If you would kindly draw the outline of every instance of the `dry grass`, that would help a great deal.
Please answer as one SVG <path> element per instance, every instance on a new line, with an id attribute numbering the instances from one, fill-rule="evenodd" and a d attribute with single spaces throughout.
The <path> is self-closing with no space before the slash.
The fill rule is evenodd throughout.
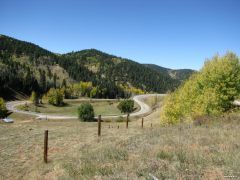
<path id="1" fill-rule="evenodd" d="M 149 172 L 160 179 L 224 179 L 224 176 L 234 175 L 240 177 L 240 118 L 238 114 L 233 114 L 223 117 L 215 118 L 201 126 L 183 125 L 172 127 L 160 127 L 159 122 L 159 110 L 145 118 L 144 129 L 140 128 L 141 121 L 139 120 L 130 122 L 129 129 L 125 129 L 125 123 L 103 123 L 102 134 L 101 138 L 97 137 L 97 123 L 83 123 L 76 120 L 60 120 L 38 121 L 26 116 L 13 115 L 16 120 L 14 124 L 0 124 L 0 175 L 1 179 L 150 179 Z M 43 164 L 43 133 L 45 129 L 49 129 L 49 164 Z"/>

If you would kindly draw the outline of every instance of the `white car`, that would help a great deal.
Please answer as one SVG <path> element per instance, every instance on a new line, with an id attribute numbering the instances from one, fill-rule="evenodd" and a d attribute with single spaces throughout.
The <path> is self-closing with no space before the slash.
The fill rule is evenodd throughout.
<path id="1" fill-rule="evenodd" d="M 3 122 L 8 123 L 13 123 L 14 122 L 13 119 L 8 118 L 4 118 L 3 121 Z"/>

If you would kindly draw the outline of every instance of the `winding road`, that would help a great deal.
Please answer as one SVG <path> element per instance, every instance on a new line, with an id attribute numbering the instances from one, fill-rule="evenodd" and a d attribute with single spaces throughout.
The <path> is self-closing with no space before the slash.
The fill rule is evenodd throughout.
<path id="1" fill-rule="evenodd" d="M 13 112 L 18 113 L 29 115 L 37 116 L 37 119 L 76 119 L 79 117 L 73 116 L 53 115 L 51 115 L 40 113 L 26 111 L 20 110 L 17 109 L 16 106 L 22 105 L 26 103 L 29 103 L 29 101 L 10 101 L 6 103 L 6 106 L 8 110 Z M 142 117 L 147 115 L 151 113 L 152 109 L 150 106 L 145 103 L 144 104 L 144 99 L 148 98 L 152 96 L 157 96 L 161 97 L 166 95 L 163 94 L 146 94 L 142 95 L 138 95 L 133 97 L 133 100 L 140 106 L 140 110 L 136 112 L 131 113 L 130 116 L 133 117 Z M 120 116 L 102 116 L 102 119 L 117 118 L 119 118 Z M 121 118 L 122 117 L 126 117 L 126 115 L 121 115 Z M 98 99 L 101 100 L 103 99 Z M 96 100 L 98 100 L 97 98 Z"/>

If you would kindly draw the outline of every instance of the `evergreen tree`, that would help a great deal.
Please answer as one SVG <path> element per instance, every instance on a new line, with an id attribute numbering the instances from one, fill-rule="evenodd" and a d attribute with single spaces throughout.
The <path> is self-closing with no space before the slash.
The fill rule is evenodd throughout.
<path id="1" fill-rule="evenodd" d="M 53 85 L 55 89 L 57 87 L 56 83 L 57 77 L 56 73 L 54 73 L 53 80 Z"/>
<path id="2" fill-rule="evenodd" d="M 63 79 L 61 87 L 64 88 L 62 87 L 66 88 L 67 86 L 66 79 Z"/>
<path id="3" fill-rule="evenodd" d="M 40 79 L 39 83 L 41 88 L 43 94 L 46 90 L 47 85 L 46 82 L 46 74 L 44 70 L 39 69 Z"/>

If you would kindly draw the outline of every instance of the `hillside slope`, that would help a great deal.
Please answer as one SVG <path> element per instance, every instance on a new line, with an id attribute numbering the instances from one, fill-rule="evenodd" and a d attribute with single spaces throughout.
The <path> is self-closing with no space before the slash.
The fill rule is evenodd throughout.
<path id="1" fill-rule="evenodd" d="M 145 66 L 154 70 L 162 73 L 166 73 L 168 74 L 174 79 L 181 81 L 183 81 L 189 78 L 192 74 L 192 73 L 197 72 L 191 69 L 172 69 L 166 68 L 153 64 L 144 64 Z"/>
<path id="2" fill-rule="evenodd" d="M 114 82 L 117 84 L 122 84 L 132 86 L 150 92 L 150 91 L 157 92 L 165 92 L 169 90 L 173 90 L 177 86 L 179 85 L 179 82 L 171 78 L 168 74 L 154 71 L 151 69 L 131 60 L 126 59 L 107 54 L 97 50 L 94 49 L 84 50 L 63 55 L 62 58 L 67 60 L 68 63 L 70 60 L 78 63 L 78 65 L 82 65 L 95 75 L 95 81 L 105 81 Z M 63 65 L 68 71 L 75 73 L 75 71 L 71 71 L 71 63 L 68 65 Z M 75 79 L 78 80 L 82 80 L 76 76 Z M 74 74 L 71 75 L 74 76 Z"/>
<path id="3" fill-rule="evenodd" d="M 120 97 L 124 97 L 123 88 L 135 88 L 140 89 L 146 92 L 155 92 L 162 93 L 173 90 L 182 82 L 176 78 L 172 78 L 169 73 L 157 71 L 136 62 L 130 60 L 115 56 L 93 49 L 91 49 L 59 55 L 42 48 L 32 43 L 18 40 L 4 35 L 0 35 L 0 96 L 4 96 L 7 97 L 16 93 L 22 93 L 28 95 L 34 90 L 42 94 L 52 87 L 60 87 L 64 81 L 69 85 L 81 81 L 91 81 L 95 87 L 97 86 L 104 92 L 103 97 L 111 98 Z"/>
<path id="4" fill-rule="evenodd" d="M 58 65 L 58 61 L 59 57 L 53 53 L 31 43 L 26 42 L 18 40 L 2 35 L 0 37 L 0 96 L 8 97 L 11 96 L 15 96 L 15 94 L 23 93 L 29 95 L 33 89 L 34 90 L 43 93 L 50 87 L 54 87 L 59 86 L 61 82 L 65 79 L 70 82 L 73 82 L 73 79 L 71 79 L 65 69 Z"/>

